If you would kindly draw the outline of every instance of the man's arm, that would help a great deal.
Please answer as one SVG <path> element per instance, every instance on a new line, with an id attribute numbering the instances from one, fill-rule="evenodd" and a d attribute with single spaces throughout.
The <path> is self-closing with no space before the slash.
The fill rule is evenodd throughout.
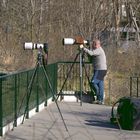
<path id="1" fill-rule="evenodd" d="M 94 50 L 90 50 L 86 48 L 83 48 L 84 51 L 91 56 L 96 56 L 100 54 L 100 51 L 98 49 Z"/>

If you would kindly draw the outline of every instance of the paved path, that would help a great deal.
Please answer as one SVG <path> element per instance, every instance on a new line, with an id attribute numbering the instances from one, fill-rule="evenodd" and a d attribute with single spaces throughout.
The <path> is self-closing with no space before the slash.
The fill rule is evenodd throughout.
<path id="1" fill-rule="evenodd" d="M 66 124 L 66 128 L 63 122 L 57 107 L 55 103 L 53 104 L 52 104 L 42 111 L 34 116 L 30 119 L 26 120 L 23 124 L 17 127 L 12 131 L 8 132 L 3 138 L 0 138 L 0 140 L 140 140 L 140 131 L 129 131 L 121 130 L 117 127 L 111 124 L 110 123 L 110 119 L 111 107 L 103 105 L 98 105 L 94 104 L 84 103 L 80 107 L 80 103 L 74 102 L 76 103 L 68 102 L 59 102 L 59 107 L 63 116 L 65 124 Z M 66 131 L 67 127 L 68 131 Z"/>

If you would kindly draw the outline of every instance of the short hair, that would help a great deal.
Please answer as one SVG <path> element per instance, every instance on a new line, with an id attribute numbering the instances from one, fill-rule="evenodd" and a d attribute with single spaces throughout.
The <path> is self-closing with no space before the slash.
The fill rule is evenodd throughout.
<path id="1" fill-rule="evenodd" d="M 93 43 L 97 44 L 95 43 L 99 43 L 101 46 L 101 41 L 98 39 L 94 39 L 93 42 Z"/>

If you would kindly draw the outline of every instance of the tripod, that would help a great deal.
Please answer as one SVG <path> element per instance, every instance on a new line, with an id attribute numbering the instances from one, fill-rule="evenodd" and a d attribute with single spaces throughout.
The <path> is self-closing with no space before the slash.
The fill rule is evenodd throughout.
<path id="1" fill-rule="evenodd" d="M 27 105 L 25 109 L 23 118 L 22 122 L 23 124 L 26 114 L 28 117 L 28 106 L 31 94 L 31 93 L 33 82 L 35 78 L 37 71 L 39 67 L 42 68 L 43 72 L 48 83 L 48 85 L 51 91 L 52 95 L 53 98 L 58 109 L 60 115 L 64 124 L 66 131 L 68 131 L 68 130 L 63 117 L 57 102 L 54 90 L 53 89 L 49 78 L 44 65 L 43 64 L 43 56 L 42 49 L 39 49 L 38 52 L 37 61 L 36 66 L 30 81 L 27 89 Z"/>
<path id="2" fill-rule="evenodd" d="M 83 88 L 83 68 L 81 67 L 84 67 L 86 75 L 87 78 L 88 78 L 88 82 L 90 87 L 90 89 L 93 95 L 95 95 L 95 91 L 94 90 L 91 86 L 91 84 L 88 76 L 87 75 L 88 75 L 84 64 L 83 59 L 84 53 L 82 49 L 81 50 L 79 46 L 79 51 L 76 56 L 73 63 L 72 64 L 67 74 L 65 79 L 59 92 L 57 96 L 57 100 L 62 93 L 62 91 L 66 83 L 66 81 L 67 81 L 73 67 L 74 67 L 74 63 L 75 64 L 78 57 L 79 55 L 79 63 L 80 67 L 79 71 L 80 83 L 80 97 L 81 101 L 80 99 L 80 104 L 82 107 L 82 102 Z"/>

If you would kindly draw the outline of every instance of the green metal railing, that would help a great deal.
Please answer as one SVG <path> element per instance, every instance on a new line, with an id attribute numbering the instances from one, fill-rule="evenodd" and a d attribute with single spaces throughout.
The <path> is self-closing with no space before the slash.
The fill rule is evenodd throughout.
<path id="1" fill-rule="evenodd" d="M 92 64 L 88 62 L 84 62 L 81 66 L 80 62 L 59 62 L 58 65 L 58 83 L 57 90 L 58 94 L 57 95 L 57 99 L 63 100 L 65 97 L 63 96 L 73 96 L 76 98 L 72 98 L 77 100 L 77 102 L 80 101 L 80 105 L 82 105 L 82 102 L 86 101 L 92 103 L 95 98 L 95 91 L 91 85 L 91 80 L 90 80 L 93 73 L 93 71 Z M 72 99 L 71 97 L 70 99 Z"/>
<path id="2" fill-rule="evenodd" d="M 136 98 L 140 97 L 139 89 L 140 85 L 139 77 L 135 76 L 136 77 L 132 76 L 134 77 L 130 77 L 130 96 L 133 97 L 138 97 Z"/>
<path id="3" fill-rule="evenodd" d="M 27 95 L 27 89 L 29 85 L 35 69 L 30 70 L 17 73 L 14 74 L 6 75 L 0 77 L 0 135 L 4 134 L 3 133 L 3 127 L 9 123 L 13 121 L 14 121 L 14 126 L 18 125 L 17 124 L 17 118 L 25 113 L 25 107 L 27 112 L 28 113 L 30 109 L 36 108 L 36 111 L 39 111 L 39 105 L 45 101 L 47 106 L 47 99 L 48 99 L 53 96 L 48 85 L 48 81 L 47 81 L 42 68 L 40 66 L 37 70 L 35 77 L 32 83 L 32 87 L 30 95 L 30 99 Z M 53 89 L 55 89 L 54 90 L 56 94 L 57 80 L 57 64 L 51 64 L 46 66 L 46 71 Z"/>
<path id="4" fill-rule="evenodd" d="M 58 83 L 57 81 L 58 85 L 57 89 L 58 93 L 63 87 L 63 91 L 79 91 L 80 89 L 80 66 L 79 62 L 58 62 L 58 79 L 57 77 Z M 83 83 L 83 89 L 84 91 L 88 91 L 91 90 L 89 84 L 90 79 L 93 73 L 92 70 L 93 72 L 92 68 L 92 64 L 88 63 L 84 63 L 83 68 L 82 66 L 83 71 L 82 75 Z"/>
<path id="5" fill-rule="evenodd" d="M 39 105 L 44 102 L 46 106 L 47 104 L 47 100 L 52 97 L 53 97 L 51 89 L 49 87 L 48 81 L 47 81 L 42 68 L 40 67 L 37 71 L 35 78 L 33 82 L 30 98 L 27 95 L 27 90 L 33 74 L 35 69 L 30 70 L 17 73 L 9 75 L 6 75 L 0 76 L 0 135 L 4 134 L 3 133 L 3 127 L 9 123 L 14 121 L 14 126 L 18 125 L 17 124 L 17 118 L 25 113 L 25 109 L 26 107 L 28 113 L 30 109 L 36 108 L 37 113 L 39 110 Z M 72 92 L 79 91 L 80 91 L 80 67 L 79 62 L 58 62 L 56 63 L 47 65 L 45 68 L 49 78 L 51 84 L 53 89 L 56 94 L 56 97 L 61 96 L 70 95 L 76 95 Z M 139 89 L 140 85 L 139 78 L 137 77 L 130 77 L 130 80 L 129 78 L 116 80 L 110 80 L 109 84 L 106 84 L 105 90 L 106 94 L 109 93 L 109 100 L 111 100 L 110 95 L 113 99 L 114 95 L 118 95 L 114 98 L 118 98 L 121 96 L 116 93 L 122 94 L 120 95 L 122 96 L 126 95 L 124 93 L 128 93 L 127 95 L 129 96 L 133 95 L 139 97 Z M 90 84 L 89 86 L 90 79 L 93 73 L 92 67 L 92 63 L 85 62 L 82 68 L 83 70 L 83 80 L 82 84 L 83 88 L 83 91 L 88 92 L 86 91 L 91 91 Z M 118 89 L 116 86 L 117 84 L 119 87 Z M 28 118 L 28 114 L 26 117 Z M 108 87 L 106 86 L 109 85 Z"/>
<path id="6" fill-rule="evenodd" d="M 27 91 L 27 90 L 30 83 L 33 75 L 35 71 L 35 69 L 30 70 L 17 73 L 8 75 L 4 75 L 0 76 L 0 135 L 3 135 L 2 128 L 9 123 L 14 121 L 14 126 L 17 126 L 17 118 L 25 113 L 25 109 L 26 109 L 27 115 L 26 117 L 28 118 L 28 113 L 30 109 L 36 108 L 36 111 L 39 111 L 39 106 L 42 102 L 46 102 L 45 104 L 47 105 L 47 100 L 51 97 L 53 97 L 51 89 L 50 90 L 49 85 L 44 73 L 43 69 L 40 67 L 37 71 L 34 79 L 32 85 L 30 96 L 26 94 L 30 94 Z M 79 66 L 79 62 L 57 62 L 59 63 L 50 64 L 45 67 L 48 76 L 53 89 L 55 93 L 58 93 L 61 89 L 64 91 L 79 91 L 80 86 L 79 79 L 79 70 L 80 70 Z M 87 63 L 85 63 L 86 65 L 83 69 L 83 90 L 86 91 L 90 90 L 88 81 L 87 76 L 91 76 L 92 71 L 91 70 L 91 64 Z M 66 76 L 68 76 L 65 85 L 64 83 Z M 63 83 L 64 85 L 63 90 L 62 87 Z"/>

